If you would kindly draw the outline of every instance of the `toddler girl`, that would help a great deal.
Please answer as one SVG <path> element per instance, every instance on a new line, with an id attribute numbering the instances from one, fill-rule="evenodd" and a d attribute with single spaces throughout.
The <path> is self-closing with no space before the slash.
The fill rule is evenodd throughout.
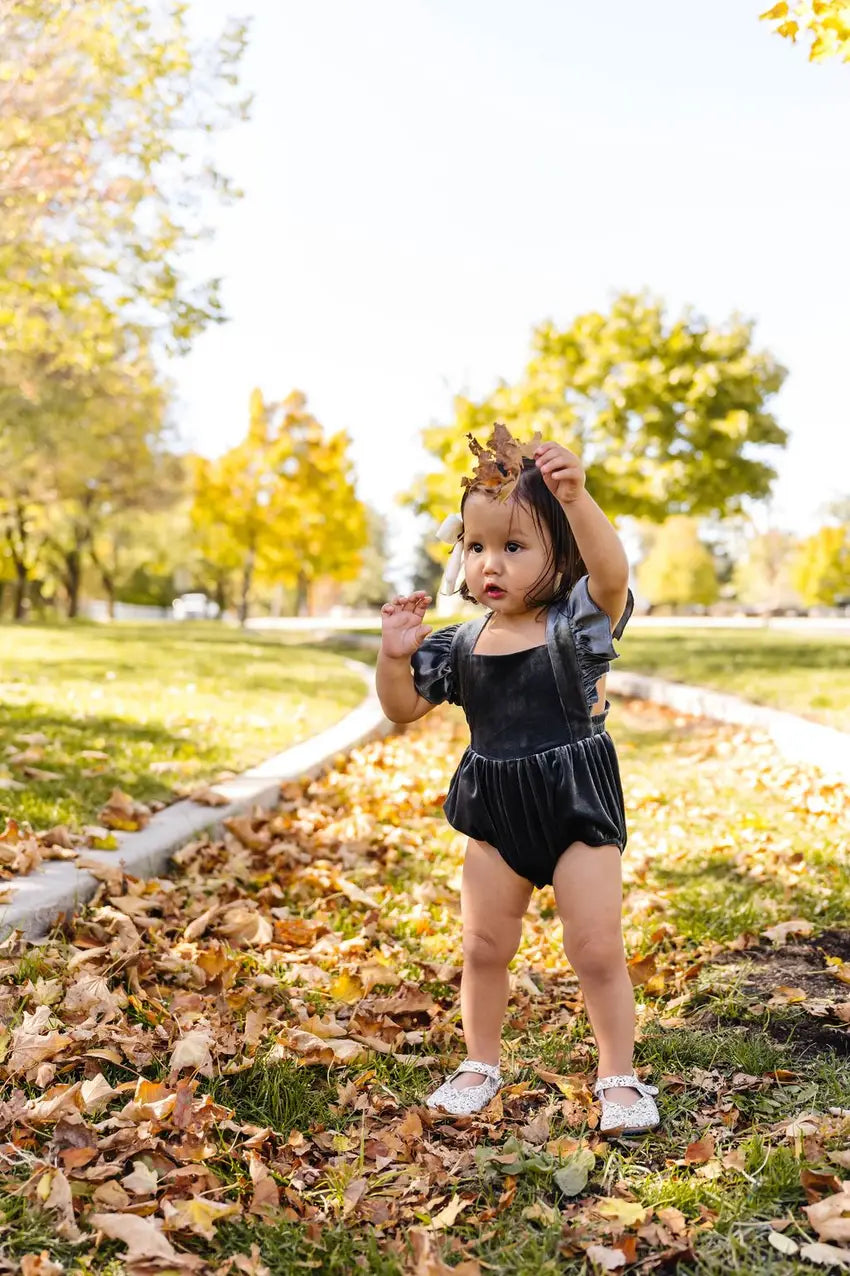
<path id="1" fill-rule="evenodd" d="M 508 966 L 519 946 L 523 918 L 534 887 L 552 884 L 561 921 L 565 954 L 578 977 L 598 1048 L 598 1075 L 593 1089 L 602 1102 L 600 1129 L 636 1133 L 657 1126 L 656 1087 L 642 1083 L 633 1072 L 634 999 L 623 947 L 621 859 L 628 838 L 616 750 L 604 724 L 609 710 L 604 677 L 634 605 L 625 552 L 613 526 L 585 489 L 585 473 L 577 456 L 560 445 L 535 439 L 523 449 L 497 424 L 485 450 L 472 440 L 478 463 L 473 480 L 468 479 L 454 529 L 465 577 L 460 594 L 490 608 L 486 616 L 433 632 L 422 622 L 430 597 L 419 591 L 382 607 L 382 644 L 377 667 L 377 690 L 385 713 L 394 723 L 411 723 L 445 700 L 464 707 L 472 739 L 455 772 L 443 808 L 451 826 L 469 836 L 462 873 L 463 968 L 461 982 L 462 1025 L 469 1056 L 426 1101 L 451 1113 L 470 1113 L 485 1106 L 501 1086 L 500 1044 L 509 991 Z"/>

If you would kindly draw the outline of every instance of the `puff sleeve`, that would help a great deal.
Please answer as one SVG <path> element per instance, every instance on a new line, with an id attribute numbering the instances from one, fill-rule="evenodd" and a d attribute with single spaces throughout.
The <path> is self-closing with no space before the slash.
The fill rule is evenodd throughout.
<path id="1" fill-rule="evenodd" d="M 586 573 L 575 584 L 566 602 L 565 607 L 575 646 L 586 702 L 589 707 L 597 703 L 599 699 L 596 682 L 609 671 L 611 660 L 619 658 L 619 653 L 614 650 L 612 639 L 621 637 L 634 608 L 633 590 L 628 590 L 627 600 L 624 612 L 612 632 L 609 615 L 599 608 L 589 593 L 588 584 L 589 578 Z"/>
<path id="2" fill-rule="evenodd" d="M 438 704 L 445 701 L 455 704 L 460 704 L 451 658 L 452 641 L 459 626 L 455 624 L 436 631 L 426 637 L 411 659 L 415 689 L 419 695 L 433 704 Z"/>

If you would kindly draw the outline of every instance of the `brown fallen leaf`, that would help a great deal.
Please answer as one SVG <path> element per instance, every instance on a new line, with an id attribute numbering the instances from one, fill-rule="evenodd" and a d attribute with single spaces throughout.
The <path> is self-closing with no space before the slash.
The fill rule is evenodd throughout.
<path id="1" fill-rule="evenodd" d="M 21 1276 L 60 1276 L 65 1270 L 62 1265 L 51 1260 L 47 1251 L 43 1250 L 38 1254 L 25 1254 L 21 1257 L 20 1268 Z"/>
<path id="2" fill-rule="evenodd" d="M 253 1196 L 248 1207 L 248 1213 L 264 1216 L 274 1212 L 280 1207 L 280 1192 L 279 1188 L 262 1159 L 255 1151 L 251 1150 L 249 1154 L 249 1170 L 254 1190 Z"/>
<path id="3" fill-rule="evenodd" d="M 842 1248 L 819 1242 L 812 1242 L 800 1246 L 799 1256 L 807 1261 L 830 1267 L 838 1267 L 844 1270 L 850 1270 L 850 1249 Z"/>
<path id="4" fill-rule="evenodd" d="M 714 1156 L 715 1148 L 715 1142 L 712 1134 L 706 1134 L 700 1139 L 690 1143 L 686 1148 L 684 1158 L 685 1164 L 698 1164 L 707 1162 Z"/>
<path id="5" fill-rule="evenodd" d="M 847 1188 L 803 1207 L 811 1225 L 822 1240 L 850 1241 L 850 1180 Z"/>
<path id="6" fill-rule="evenodd" d="M 784 943 L 792 935 L 809 936 L 813 930 L 813 923 L 805 919 L 796 918 L 762 930 L 760 933 L 776 943 Z"/>
<path id="7" fill-rule="evenodd" d="M 199 1027 L 188 1031 L 176 1042 L 173 1048 L 170 1061 L 170 1074 L 172 1078 L 182 1071 L 189 1069 L 196 1070 L 206 1076 L 212 1076 L 212 1056 L 211 1052 L 214 1041 L 211 1030 L 207 1027 Z"/>
<path id="8" fill-rule="evenodd" d="M 366 1055 L 366 1051 L 362 1045 L 349 1039 L 322 1039 L 309 1032 L 293 1029 L 284 1033 L 282 1044 L 295 1053 L 299 1064 L 304 1065 L 319 1063 L 325 1065 L 343 1065 L 358 1061 Z"/>
<path id="9" fill-rule="evenodd" d="M 122 1241 L 127 1247 L 126 1262 L 156 1258 L 166 1259 L 175 1262 L 181 1261 L 185 1256 L 177 1254 L 173 1247 L 156 1222 L 150 1219 L 123 1213 L 95 1213 L 89 1215 L 87 1220 L 90 1226 L 102 1232 L 108 1237 Z"/>
<path id="10" fill-rule="evenodd" d="M 207 806 L 214 807 L 225 806 L 230 804 L 231 799 L 208 786 L 202 786 L 191 791 L 188 795 L 188 799 L 196 803 Z"/>
<path id="11" fill-rule="evenodd" d="M 50 1006 L 39 1006 L 34 1013 L 24 1012 L 22 1022 L 12 1033 L 12 1048 L 6 1066 L 9 1075 L 14 1076 L 20 1073 L 35 1075 L 35 1066 L 47 1059 L 52 1059 L 70 1044 L 71 1038 L 61 1033 L 53 1025 L 57 1023 Z"/>
<path id="12" fill-rule="evenodd" d="M 634 957 L 628 963 L 629 976 L 633 986 L 640 986 L 656 973 L 656 958 L 652 952 L 644 956 Z"/>
<path id="13" fill-rule="evenodd" d="M 38 782 L 57 781 L 65 778 L 62 774 L 41 769 L 34 766 L 28 765 L 23 767 L 23 773 L 26 778 Z"/>
<path id="14" fill-rule="evenodd" d="M 103 826 L 109 829 L 124 831 L 136 831 L 145 827 L 149 821 L 152 813 L 150 807 L 133 799 L 132 796 L 115 787 L 106 805 L 99 812 L 98 818 Z"/>
<path id="15" fill-rule="evenodd" d="M 609 1247 L 599 1244 L 591 1244 L 586 1248 L 585 1253 L 595 1267 L 603 1271 L 613 1271 L 624 1266 L 628 1260 L 625 1253 L 622 1249 Z"/>
<path id="16" fill-rule="evenodd" d="M 157 1173 L 140 1160 L 134 1160 L 133 1165 L 133 1170 L 121 1180 L 121 1184 L 124 1189 L 136 1196 L 148 1196 L 157 1192 L 159 1181 Z"/>
<path id="17" fill-rule="evenodd" d="M 780 985 L 773 988 L 770 1000 L 766 1002 L 766 1006 L 773 1007 L 799 1003 L 805 1001 L 808 995 L 804 989 L 785 985 Z"/>

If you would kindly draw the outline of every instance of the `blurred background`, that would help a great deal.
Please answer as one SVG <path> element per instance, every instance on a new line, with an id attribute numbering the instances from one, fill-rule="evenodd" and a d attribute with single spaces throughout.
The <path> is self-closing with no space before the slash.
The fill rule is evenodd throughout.
<path id="1" fill-rule="evenodd" d="M 36 1 L 0 6 L 0 222 L 0 613 L 3 618 L 370 618 L 395 589 L 438 589 L 448 552 L 433 531 L 457 505 L 469 459 L 465 432 L 484 440 L 497 419 L 523 439 L 538 429 L 583 458 L 589 490 L 619 529 L 630 557 L 639 614 L 842 618 L 850 613 L 850 425 L 846 384 L 848 262 L 850 75 L 838 5 L 820 4 L 818 16 L 726 0 L 710 8 L 659 0 L 648 12 L 638 6 L 431 0 L 324 0 L 319 4 L 95 0 L 84 6 Z"/>

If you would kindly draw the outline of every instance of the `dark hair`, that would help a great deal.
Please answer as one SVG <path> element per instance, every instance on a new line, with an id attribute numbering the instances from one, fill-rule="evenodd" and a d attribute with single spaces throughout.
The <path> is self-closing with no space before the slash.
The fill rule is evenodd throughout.
<path id="1" fill-rule="evenodd" d="M 523 466 L 509 500 L 514 501 L 529 512 L 534 523 L 543 540 L 550 543 L 551 549 L 542 574 L 527 593 L 525 601 L 529 609 L 546 607 L 566 600 L 576 582 L 587 570 L 562 505 L 549 490 L 539 469 L 531 458 L 523 458 Z M 464 580 L 457 591 L 465 601 L 477 602 L 469 592 Z M 461 504 L 461 517 L 467 499 L 477 488 L 466 488 Z M 556 578 L 560 572 L 560 579 L 554 589 L 550 585 L 547 592 L 541 593 L 547 582 Z"/>

